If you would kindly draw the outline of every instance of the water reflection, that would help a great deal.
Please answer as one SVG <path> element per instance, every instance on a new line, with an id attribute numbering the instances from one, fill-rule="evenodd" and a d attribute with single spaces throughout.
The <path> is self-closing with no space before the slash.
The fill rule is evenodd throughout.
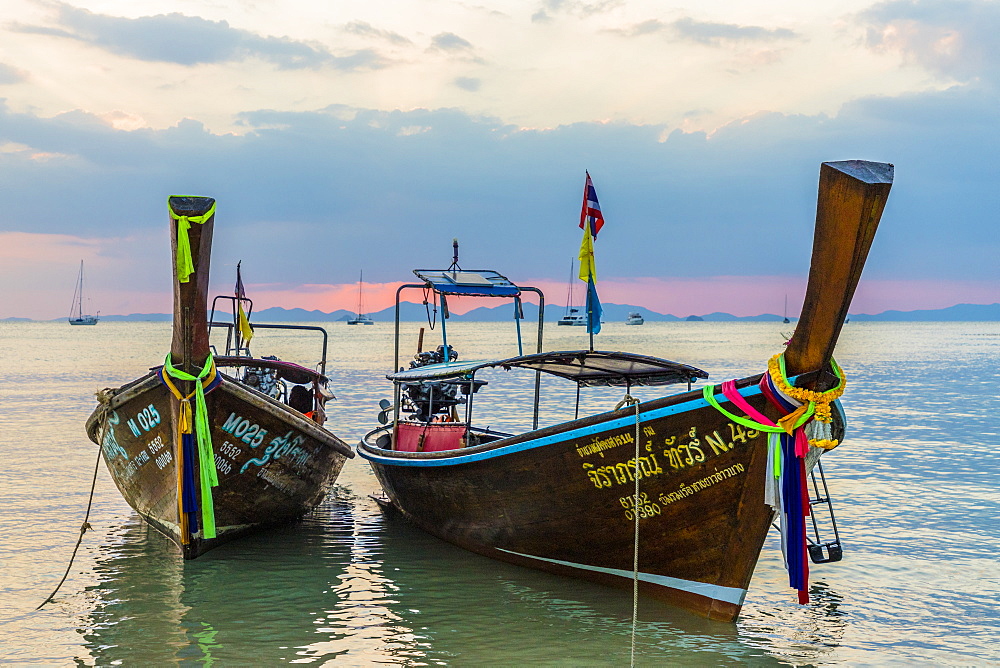
<path id="1" fill-rule="evenodd" d="M 841 609 L 843 598 L 836 590 L 824 581 L 815 579 L 809 584 L 810 601 L 808 605 L 800 606 L 780 601 L 753 604 L 746 609 L 739 622 L 740 635 L 747 644 L 771 650 L 786 660 L 797 664 L 806 663 L 819 663 L 839 647 L 848 626 L 849 618 Z"/>
<path id="2" fill-rule="evenodd" d="M 301 524 L 228 544 L 194 561 L 185 563 L 170 543 L 134 516 L 113 531 L 92 569 L 100 582 L 87 589 L 88 608 L 82 638 L 88 654 L 78 664 L 231 664 L 235 662 L 324 664 L 336 660 L 352 665 L 379 663 L 418 665 L 513 663 L 592 664 L 627 664 L 631 647 L 632 599 L 630 593 L 508 565 L 469 553 L 427 535 L 400 518 L 385 518 L 374 503 L 341 486 L 334 495 Z M 767 648 L 745 642 L 735 627 L 708 621 L 654 602 L 640 601 L 636 655 L 644 662 L 682 664 L 711 657 L 713 662 L 771 662 Z"/>
<path id="3" fill-rule="evenodd" d="M 85 645 L 100 666 L 122 662 L 133 664 L 244 662 L 251 658 L 263 664 L 286 662 L 295 658 L 296 648 L 312 642 L 316 620 L 339 599 L 344 565 L 350 562 L 350 506 L 334 497 L 297 525 L 234 542 L 191 562 L 184 562 L 174 546 L 134 516 L 122 527 L 121 542 L 103 547 L 94 569 L 101 582 L 87 589 L 93 600 L 84 635 Z"/>
<path id="4" fill-rule="evenodd" d="M 628 662 L 631 642 L 632 597 L 629 593 L 513 566 L 464 551 L 420 531 L 395 514 L 383 519 L 366 513 L 380 511 L 370 502 L 354 505 L 366 509 L 356 517 L 364 516 L 365 540 L 356 542 L 368 563 L 359 560 L 350 566 L 361 580 L 356 589 L 366 604 L 359 617 L 357 601 L 345 596 L 326 620 L 333 627 L 370 622 L 376 626 L 356 629 L 368 637 L 348 640 L 348 648 L 358 641 L 368 648 L 372 637 L 382 639 L 388 631 L 395 642 L 382 645 L 394 663 L 464 664 L 515 664 L 540 662 L 571 665 L 618 665 Z M 696 656 L 764 660 L 768 652 L 743 644 L 734 626 L 710 622 L 654 602 L 640 601 L 637 654 L 646 662 L 686 663 Z M 343 647 L 343 643 L 315 643 L 308 648 L 317 654 Z"/>
<path id="5" fill-rule="evenodd" d="M 378 487 L 365 461 L 349 461 L 328 501 L 298 525 L 228 544 L 186 564 L 171 544 L 133 515 L 102 469 L 89 531 L 71 575 L 54 604 L 32 611 L 60 578 L 82 515 L 96 452 L 80 433 L 95 389 L 138 374 L 169 345 L 169 326 L 155 323 L 112 323 L 81 334 L 62 324 L 0 324 L 0 340 L 10 353 L 0 357 L 0 377 L 9 382 L 0 419 L 2 445 L 0 583 L 0 660 L 78 665 L 468 664 L 627 665 L 631 646 L 632 594 L 493 561 L 455 548 L 381 512 L 367 496 Z M 844 561 L 812 568 L 812 603 L 800 607 L 788 587 L 775 536 L 770 537 L 755 572 L 742 617 L 735 626 L 709 622 L 649 601 L 639 601 L 637 651 L 639 665 L 910 664 L 982 664 L 1000 658 L 995 641 L 1000 631 L 1000 582 L 996 577 L 1000 465 L 990 454 L 999 441 L 1000 336 L 995 323 L 851 323 L 845 330 L 836 355 L 848 373 L 849 440 L 824 460 L 845 551 Z M 763 323 L 652 323 L 633 329 L 609 323 L 601 347 L 636 350 L 697 365 L 711 372 L 713 382 L 757 372 L 781 340 L 780 326 Z M 378 399 L 388 398 L 392 326 L 375 325 L 363 338 L 339 324 L 330 325 L 336 401 L 334 431 L 352 443 L 374 425 Z M 527 426 L 521 407 L 531 399 L 530 381 L 498 371 L 478 406 L 514 429 Z M 460 348 L 465 360 L 495 355 L 496 325 L 479 322 Z M 572 389 L 562 395 L 554 383 L 542 420 L 566 419 L 572 410 Z M 546 348 L 579 348 L 576 332 L 555 331 Z M 595 394 L 585 410 L 607 410 L 621 397 Z M 278 354 L 308 364 L 296 349 Z M 13 636 L 21 647 L 4 647 Z M 79 362 L 67 372 L 65 359 Z"/>

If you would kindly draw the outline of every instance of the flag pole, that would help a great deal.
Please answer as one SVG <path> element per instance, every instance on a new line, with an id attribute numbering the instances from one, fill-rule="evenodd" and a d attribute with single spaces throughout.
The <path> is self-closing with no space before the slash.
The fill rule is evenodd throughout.
<path id="1" fill-rule="evenodd" d="M 594 352 L 594 335 L 600 332 L 601 305 L 596 292 L 596 272 L 594 256 L 594 241 L 604 222 L 597 196 L 588 171 L 587 170 L 579 228 L 584 229 L 580 253 L 581 268 L 579 278 L 587 283 L 586 309 L 590 351 Z"/>
<path id="2" fill-rule="evenodd" d="M 587 315 L 587 325 L 589 337 L 589 347 L 590 353 L 594 351 L 594 335 L 593 318 L 592 291 L 588 282 L 586 303 Z"/>

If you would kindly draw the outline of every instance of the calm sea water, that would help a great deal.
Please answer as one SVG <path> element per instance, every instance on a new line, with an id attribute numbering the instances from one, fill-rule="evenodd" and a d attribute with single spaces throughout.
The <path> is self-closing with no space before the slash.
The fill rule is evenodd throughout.
<path id="1" fill-rule="evenodd" d="M 251 664 L 558 665 L 621 665 L 629 662 L 632 627 L 632 593 L 506 565 L 457 549 L 381 512 L 368 497 L 379 485 L 360 457 L 348 463 L 324 504 L 295 526 L 229 544 L 186 564 L 170 543 L 136 517 L 115 488 L 101 463 L 88 531 L 67 580 L 54 602 L 35 612 L 63 574 L 84 517 L 97 453 L 83 429 L 96 389 L 120 385 L 161 360 L 169 345 L 169 326 L 158 323 L 108 323 L 82 328 L 60 323 L 0 323 L 0 665 L 228 665 Z M 812 567 L 812 603 L 800 607 L 789 589 L 774 535 L 765 547 L 738 624 L 710 622 L 650 601 L 639 602 L 636 655 L 639 665 L 979 665 L 1000 662 L 1000 468 L 994 453 L 1000 442 L 1000 323 L 849 323 L 836 353 L 848 376 L 848 441 L 824 459 L 845 550 L 843 562 Z M 689 323 L 607 324 L 597 347 L 648 353 L 700 366 L 717 382 L 760 371 L 791 326 L 765 323 Z M 351 444 L 376 425 L 377 401 L 391 396 L 384 374 L 392 364 L 392 325 L 353 327 L 331 322 L 332 429 Z M 480 410 L 492 398 L 496 427 L 524 428 L 520 401 L 531 397 L 528 381 L 499 371 L 476 400 Z M 513 354 L 512 326 L 479 323 L 453 327 L 449 335 L 464 359 Z M 318 360 L 319 338 L 300 343 L 282 332 L 257 337 L 255 351 L 310 365 Z M 558 382 L 545 385 L 549 420 L 569 418 L 574 389 Z M 576 328 L 550 328 L 546 348 L 585 348 L 585 335 Z M 620 397 L 618 391 L 587 393 L 588 410 L 609 410 Z M 404 326 L 403 350 L 413 352 L 418 324 Z"/>

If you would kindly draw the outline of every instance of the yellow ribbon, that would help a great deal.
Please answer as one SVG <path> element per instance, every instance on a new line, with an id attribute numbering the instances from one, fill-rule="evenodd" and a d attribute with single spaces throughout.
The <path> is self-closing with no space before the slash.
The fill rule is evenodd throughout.
<path id="1" fill-rule="evenodd" d="M 801 405 L 793 411 L 782 417 L 777 420 L 778 425 L 781 426 L 788 435 L 794 435 L 795 430 L 798 425 L 800 418 L 808 412 L 812 412 L 813 406 L 809 403 Z"/>
<path id="2" fill-rule="evenodd" d="M 177 247 L 176 264 L 178 280 L 181 283 L 187 283 L 191 274 L 194 273 L 194 269 L 189 236 L 189 231 L 192 223 L 203 224 L 213 216 L 216 210 L 215 201 L 207 213 L 197 216 L 182 216 L 175 213 L 170 205 L 170 198 L 168 198 L 168 207 L 171 218 L 177 221 Z"/>

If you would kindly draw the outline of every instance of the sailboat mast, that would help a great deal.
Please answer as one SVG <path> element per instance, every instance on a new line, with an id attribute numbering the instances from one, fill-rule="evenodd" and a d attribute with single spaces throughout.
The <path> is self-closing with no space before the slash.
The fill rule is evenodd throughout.
<path id="1" fill-rule="evenodd" d="M 359 287 L 358 308 L 357 315 L 360 320 L 362 313 L 362 294 L 363 274 L 363 270 L 361 270 L 359 276 Z"/>
<path id="2" fill-rule="evenodd" d="M 568 286 L 568 292 L 566 310 L 567 315 L 572 312 L 573 302 L 573 290 L 574 276 L 575 260 L 571 258 L 571 268 Z"/>
<path id="3" fill-rule="evenodd" d="M 84 263 L 81 259 L 78 281 L 77 292 L 77 307 L 76 318 L 82 318 L 82 308 L 84 269 Z"/>
<path id="4" fill-rule="evenodd" d="M 78 274 L 78 279 L 75 285 L 74 293 L 70 313 L 70 319 L 82 319 L 82 313 L 83 279 L 83 260 L 81 260 L 79 273 Z"/>

